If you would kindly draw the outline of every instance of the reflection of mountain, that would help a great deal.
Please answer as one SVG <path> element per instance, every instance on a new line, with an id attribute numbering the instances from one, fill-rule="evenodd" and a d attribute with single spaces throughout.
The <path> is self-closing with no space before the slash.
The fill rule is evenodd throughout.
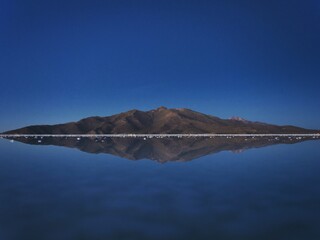
<path id="1" fill-rule="evenodd" d="M 67 138 L 47 137 L 39 138 L 26 138 L 15 138 L 16 140 L 24 143 L 42 145 L 50 145 L 63 146 L 72 148 L 76 148 L 82 151 L 90 153 L 105 153 L 114 155 L 132 160 L 147 159 L 154 160 L 159 162 L 178 161 L 187 161 L 218 152 L 228 150 L 239 153 L 246 149 L 266 146 L 281 143 L 288 144 L 295 143 L 311 139 L 306 137 L 302 138 L 290 137 L 274 137 L 270 138 L 264 137 L 238 137 L 228 138 L 224 137 L 206 138 L 203 137 L 199 138 L 189 137 L 191 138 L 161 138 L 163 139 L 151 138 L 145 140 L 141 138 L 90 138 L 86 137 L 79 139 L 71 137 Z"/>
<path id="2" fill-rule="evenodd" d="M 183 108 L 179 109 L 169 109 L 161 107 L 154 110 L 146 111 L 133 110 L 107 117 L 91 117 L 83 119 L 77 122 L 73 122 L 55 125 L 42 125 L 30 126 L 10 131 L 6 133 L 13 134 L 102 134 L 139 133 L 149 134 L 154 133 L 177 133 L 229 133 L 233 134 L 238 133 L 274 133 L 278 134 L 283 133 L 317 133 L 315 131 L 292 126 L 279 126 L 257 122 L 253 122 L 237 117 L 229 119 L 222 119 Z"/>

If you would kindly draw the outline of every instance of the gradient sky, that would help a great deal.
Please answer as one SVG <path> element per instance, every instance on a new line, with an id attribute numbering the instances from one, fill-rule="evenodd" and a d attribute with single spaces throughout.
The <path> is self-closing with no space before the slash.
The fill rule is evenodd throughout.
<path id="1" fill-rule="evenodd" d="M 310 128 L 320 128 L 320 2 L 316 0 L 221 0 L 195 1 L 181 0 L 111 1 L 85 0 L 2 0 L 0 4 L 0 87 L 1 91 L 0 112 L 0 132 L 31 124 L 58 123 L 77 120 L 89 116 L 105 116 L 132 109 L 148 110 L 163 105 L 169 107 L 184 107 L 225 118 L 240 116 L 248 119 L 278 124 L 290 124 Z"/>

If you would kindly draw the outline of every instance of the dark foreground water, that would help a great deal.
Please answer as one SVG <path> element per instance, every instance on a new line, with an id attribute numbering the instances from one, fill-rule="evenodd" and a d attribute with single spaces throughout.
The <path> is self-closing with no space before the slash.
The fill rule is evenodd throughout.
<path id="1" fill-rule="evenodd" d="M 149 160 L 130 160 L 106 154 L 92 154 L 65 147 L 31 145 L 0 139 L 0 240 L 28 240 L 101 239 L 106 240 L 119 239 L 193 239 L 269 239 L 320 239 L 320 141 L 310 141 L 289 145 L 277 145 L 256 149 L 251 149 L 238 154 L 226 151 L 185 162 L 168 162 L 164 164 Z"/>

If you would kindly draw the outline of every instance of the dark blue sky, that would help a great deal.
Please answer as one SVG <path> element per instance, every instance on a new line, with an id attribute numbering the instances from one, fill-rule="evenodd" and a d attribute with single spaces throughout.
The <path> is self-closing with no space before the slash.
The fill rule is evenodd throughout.
<path id="1" fill-rule="evenodd" d="M 320 128 L 320 2 L 316 0 L 264 0 L 222 0 L 218 1 L 184 0 L 113 1 L 83 0 L 72 1 L 64 0 L 1 0 L 0 7 L 0 86 L 1 91 L 0 114 L 0 131 L 32 124 L 55 123 L 77 120 L 84 117 L 95 115 L 105 116 L 135 108 L 147 110 L 163 105 L 169 107 L 185 107 L 224 118 L 228 118 L 235 115 L 250 119 L 278 124 L 289 124 L 312 128 Z"/>

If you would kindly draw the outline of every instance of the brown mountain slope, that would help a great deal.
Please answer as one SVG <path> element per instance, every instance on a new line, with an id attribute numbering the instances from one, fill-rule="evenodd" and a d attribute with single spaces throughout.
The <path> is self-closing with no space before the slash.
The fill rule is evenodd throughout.
<path id="1" fill-rule="evenodd" d="M 133 110 L 107 117 L 91 117 L 83 119 L 77 122 L 73 122 L 55 125 L 42 125 L 30 126 L 6 132 L 8 134 L 107 134 L 111 133 L 115 134 L 126 133 L 143 133 L 147 134 L 156 133 L 177 133 L 175 134 L 184 133 L 316 133 L 316 131 L 292 126 L 279 126 L 257 122 L 245 121 L 239 118 L 227 119 L 222 119 L 183 108 L 179 109 L 169 109 L 161 107 L 154 110 L 146 111 Z"/>

